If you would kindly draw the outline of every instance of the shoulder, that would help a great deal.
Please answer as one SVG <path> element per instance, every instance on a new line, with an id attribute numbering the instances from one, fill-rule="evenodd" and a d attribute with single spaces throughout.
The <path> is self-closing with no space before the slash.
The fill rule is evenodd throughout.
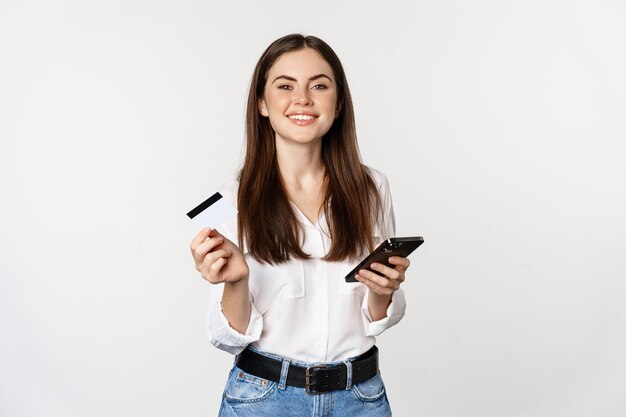
<path id="1" fill-rule="evenodd" d="M 371 178 L 372 178 L 380 194 L 385 194 L 389 192 L 389 183 L 387 177 L 380 171 L 369 166 L 364 165 Z"/>
<path id="2" fill-rule="evenodd" d="M 381 172 L 371 167 L 365 166 L 371 178 L 372 178 L 379 193 L 381 206 L 376 215 L 375 219 L 373 234 L 376 246 L 377 245 L 387 238 L 395 236 L 395 219 L 391 193 L 387 177 Z"/>

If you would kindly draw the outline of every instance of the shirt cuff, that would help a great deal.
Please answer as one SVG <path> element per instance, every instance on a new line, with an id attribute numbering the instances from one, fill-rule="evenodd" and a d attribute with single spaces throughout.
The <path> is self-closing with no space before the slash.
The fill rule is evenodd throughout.
<path id="1" fill-rule="evenodd" d="M 402 319 L 405 314 L 406 306 L 406 302 L 404 293 L 402 289 L 395 290 L 392 294 L 391 302 L 387 309 L 387 317 L 384 318 L 377 321 L 372 321 L 369 311 L 368 303 L 369 287 L 361 306 L 362 317 L 366 336 L 377 336 L 387 329 L 395 325 Z"/>
<path id="2" fill-rule="evenodd" d="M 263 325 L 263 318 L 255 307 L 251 302 L 251 311 L 248 326 L 244 335 L 231 327 L 228 321 L 222 312 L 220 302 L 216 302 L 211 310 L 209 314 L 208 328 L 209 340 L 217 348 L 236 355 L 240 353 L 251 343 L 259 340 Z"/>

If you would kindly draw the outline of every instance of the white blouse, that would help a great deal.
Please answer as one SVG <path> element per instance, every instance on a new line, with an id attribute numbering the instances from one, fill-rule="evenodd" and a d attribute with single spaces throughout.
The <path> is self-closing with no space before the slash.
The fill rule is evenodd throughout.
<path id="1" fill-rule="evenodd" d="M 241 353 L 249 343 L 266 352 L 304 362 L 330 362 L 342 360 L 359 355 L 374 345 L 376 336 L 400 321 L 405 312 L 406 304 L 402 289 L 395 291 L 387 311 L 387 317 L 373 322 L 368 311 L 367 294 L 368 288 L 360 282 L 346 283 L 343 277 L 357 265 L 353 262 L 328 262 L 321 259 L 330 249 L 329 229 L 323 211 L 314 225 L 294 204 L 293 206 L 304 228 L 303 251 L 311 255 L 312 259 L 306 260 L 292 259 L 278 265 L 263 264 L 255 260 L 248 252 L 244 244 L 244 256 L 250 270 L 249 285 L 251 312 L 247 330 L 244 335 L 232 328 L 222 312 L 220 303 L 223 291 L 223 284 L 211 285 L 208 310 L 208 331 L 210 342 L 218 348 L 234 354 Z M 369 168 L 381 196 L 382 212 L 378 215 L 374 230 L 374 241 L 376 245 L 388 238 L 395 236 L 395 221 L 389 185 L 385 176 L 377 170 Z M 219 192 L 236 207 L 238 186 L 238 181 L 234 178 L 220 187 Z M 237 219 L 233 218 L 216 229 L 227 238 L 237 244 Z"/>

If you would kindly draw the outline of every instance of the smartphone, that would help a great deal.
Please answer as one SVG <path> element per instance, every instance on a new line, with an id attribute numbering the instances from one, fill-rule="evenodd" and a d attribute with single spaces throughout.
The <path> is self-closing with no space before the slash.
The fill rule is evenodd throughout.
<path id="1" fill-rule="evenodd" d="M 345 282 L 358 282 L 355 278 L 359 270 L 364 269 L 371 270 L 371 264 L 377 262 L 393 268 L 396 266 L 389 263 L 388 258 L 394 256 L 406 257 L 421 245 L 424 241 L 423 237 L 395 237 L 387 239 L 383 242 L 351 271 L 345 278 Z"/>

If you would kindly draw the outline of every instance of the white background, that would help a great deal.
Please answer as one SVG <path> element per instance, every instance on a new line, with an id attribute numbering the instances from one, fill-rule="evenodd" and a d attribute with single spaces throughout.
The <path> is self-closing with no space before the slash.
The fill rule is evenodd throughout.
<path id="1" fill-rule="evenodd" d="M 194 269 L 188 244 L 198 231 L 184 214 L 211 193 L 241 162 L 246 93 L 255 62 L 270 41 L 292 32 L 317 35 L 328 42 L 342 59 L 353 94 L 362 159 L 388 176 L 393 192 L 399 235 L 423 235 L 427 243 L 414 254 L 404 287 L 409 304 L 405 320 L 378 338 L 383 374 L 395 416 L 479 417 L 526 416 L 626 416 L 626 290 L 625 231 L 626 3 L 619 1 L 466 1 L 226 2 L 121 0 L 25 1 L 0 0 L 0 414 L 4 417 L 216 416 L 231 356 L 212 347 L 206 337 L 207 284 Z"/>

